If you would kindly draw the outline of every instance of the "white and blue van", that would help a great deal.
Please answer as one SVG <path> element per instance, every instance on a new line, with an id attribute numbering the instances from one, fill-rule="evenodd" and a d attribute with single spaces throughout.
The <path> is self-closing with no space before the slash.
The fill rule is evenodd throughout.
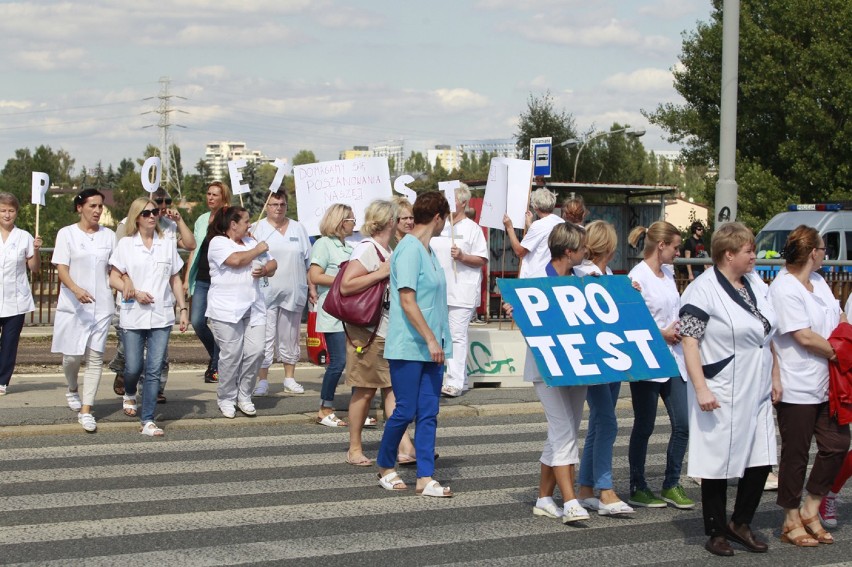
<path id="1" fill-rule="evenodd" d="M 776 258 L 780 257 L 789 233 L 798 226 L 805 225 L 815 228 L 822 236 L 826 249 L 826 260 L 852 260 L 852 207 L 838 203 L 830 204 L 809 204 L 789 205 L 788 210 L 773 217 L 756 236 L 756 251 L 758 258 Z"/>

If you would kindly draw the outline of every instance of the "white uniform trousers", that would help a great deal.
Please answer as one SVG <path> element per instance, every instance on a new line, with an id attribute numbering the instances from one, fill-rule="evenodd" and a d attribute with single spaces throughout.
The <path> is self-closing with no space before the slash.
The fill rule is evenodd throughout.
<path id="1" fill-rule="evenodd" d="M 210 318 L 211 329 L 220 350 L 219 361 L 219 380 L 217 390 L 218 402 L 250 402 L 260 367 L 263 359 L 266 327 L 265 323 L 254 326 L 249 325 L 250 317 L 248 315 L 236 323 L 230 323 Z"/>
<path id="2" fill-rule="evenodd" d="M 536 392 L 543 406 L 547 421 L 548 433 L 543 452 L 540 460 L 542 464 L 552 467 L 572 465 L 579 463 L 578 437 L 587 388 L 586 386 L 567 386 L 549 387 L 543 382 L 533 382 Z"/>
<path id="3" fill-rule="evenodd" d="M 267 308 L 266 317 L 265 346 L 264 357 L 261 368 L 269 368 L 273 365 L 276 353 L 279 362 L 296 365 L 299 361 L 300 353 L 301 310 L 297 312 L 288 310 L 278 307 Z"/>
<path id="4" fill-rule="evenodd" d="M 467 376 L 466 365 L 468 350 L 468 336 L 469 324 L 476 308 L 470 307 L 458 307 L 450 306 L 448 310 L 449 314 L 449 326 L 453 348 L 453 356 L 447 360 L 446 370 L 444 378 L 444 385 L 454 387 L 460 390 L 466 389 Z"/>

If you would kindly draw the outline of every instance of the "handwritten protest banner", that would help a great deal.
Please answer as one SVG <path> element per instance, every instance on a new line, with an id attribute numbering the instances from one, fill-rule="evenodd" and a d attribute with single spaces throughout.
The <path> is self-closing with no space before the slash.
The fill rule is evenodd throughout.
<path id="1" fill-rule="evenodd" d="M 542 378 L 550 386 L 588 385 L 679 376 L 678 367 L 639 292 L 634 289 L 626 276 L 580 277 L 560 277 L 521 279 L 497 279 L 503 298 L 514 307 L 513 316 L 533 355 Z"/>
<path id="2" fill-rule="evenodd" d="M 351 207 L 359 227 L 364 219 L 364 211 L 371 202 L 377 199 L 390 199 L 392 194 L 387 158 L 382 157 L 332 161 L 296 166 L 293 171 L 295 179 L 296 200 L 299 222 L 303 224 L 309 235 L 320 235 L 319 224 L 325 211 L 334 203 L 342 203 Z"/>
<path id="3" fill-rule="evenodd" d="M 479 223 L 481 226 L 504 230 L 503 219 L 504 214 L 508 214 L 512 221 L 514 227 L 523 229 L 525 221 L 524 217 L 528 207 L 528 203 L 532 165 L 532 161 L 500 157 L 494 157 L 491 161 Z"/>

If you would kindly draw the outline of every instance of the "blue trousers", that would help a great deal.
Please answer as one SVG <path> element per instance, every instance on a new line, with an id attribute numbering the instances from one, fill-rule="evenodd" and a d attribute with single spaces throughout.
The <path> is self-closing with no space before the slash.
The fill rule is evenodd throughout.
<path id="1" fill-rule="evenodd" d="M 138 384 L 144 366 L 144 374 L 142 392 L 142 405 L 140 414 L 140 420 L 143 424 L 149 421 L 154 421 L 157 397 L 159 390 L 160 376 L 172 326 L 162 328 L 152 329 L 124 329 L 125 365 L 124 378 L 126 395 L 134 396 L 137 392 Z M 144 354 L 147 343 L 147 355 Z"/>
<path id="2" fill-rule="evenodd" d="M 580 485 L 592 487 L 599 490 L 613 489 L 612 468 L 613 447 L 617 434 L 617 420 L 615 412 L 615 406 L 618 399 L 621 383 L 615 382 L 606 384 L 594 385 L 587 388 L 586 400 L 590 409 L 587 434 L 584 443 L 580 465 L 579 480 Z"/>
<path id="3" fill-rule="evenodd" d="M 345 332 L 340 332 L 324 333 L 329 356 L 329 361 L 322 379 L 321 394 L 321 405 L 325 407 L 333 407 L 333 401 L 335 396 L 335 392 L 346 364 L 346 341 Z"/>
<path id="4" fill-rule="evenodd" d="M 378 466 L 382 468 L 392 468 L 396 467 L 398 447 L 407 427 L 416 419 L 416 429 L 414 442 L 417 458 L 417 477 L 431 477 L 434 473 L 434 455 L 440 394 L 443 378 L 444 365 L 432 362 L 397 360 L 388 360 L 390 371 L 392 387 L 396 400 L 395 410 L 386 422 L 377 459 Z"/>
<path id="5" fill-rule="evenodd" d="M 15 367 L 18 345 L 25 318 L 24 314 L 9 316 L 0 318 L 0 385 L 8 386 Z"/>
<path id="6" fill-rule="evenodd" d="M 191 303 L 190 320 L 194 331 L 205 348 L 210 358 L 210 366 L 215 372 L 218 368 L 219 349 L 212 332 L 207 322 L 206 312 L 207 304 L 207 298 L 210 286 L 209 282 L 196 281 Z"/>
<path id="7" fill-rule="evenodd" d="M 630 439 L 628 455 L 630 474 L 630 493 L 648 488 L 645 476 L 645 465 L 649 439 L 654 429 L 657 411 L 658 397 L 663 399 L 671 424 L 671 432 L 667 448 L 665 473 L 662 488 L 667 489 L 679 485 L 683 461 L 688 445 L 689 432 L 687 398 L 687 386 L 679 375 L 664 382 L 641 381 L 630 383 L 634 416 L 634 423 Z"/>

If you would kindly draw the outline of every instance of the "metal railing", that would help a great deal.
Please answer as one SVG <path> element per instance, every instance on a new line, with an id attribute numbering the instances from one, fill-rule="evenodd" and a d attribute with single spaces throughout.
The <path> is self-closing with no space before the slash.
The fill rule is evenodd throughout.
<path id="1" fill-rule="evenodd" d="M 31 288 L 35 304 L 35 310 L 25 316 L 25 325 L 29 326 L 44 325 L 53 325 L 60 284 L 56 267 L 50 262 L 53 252 L 53 248 L 41 248 L 40 252 L 41 268 L 39 274 L 29 274 Z M 188 252 L 178 250 L 185 263 L 188 258 Z"/>

